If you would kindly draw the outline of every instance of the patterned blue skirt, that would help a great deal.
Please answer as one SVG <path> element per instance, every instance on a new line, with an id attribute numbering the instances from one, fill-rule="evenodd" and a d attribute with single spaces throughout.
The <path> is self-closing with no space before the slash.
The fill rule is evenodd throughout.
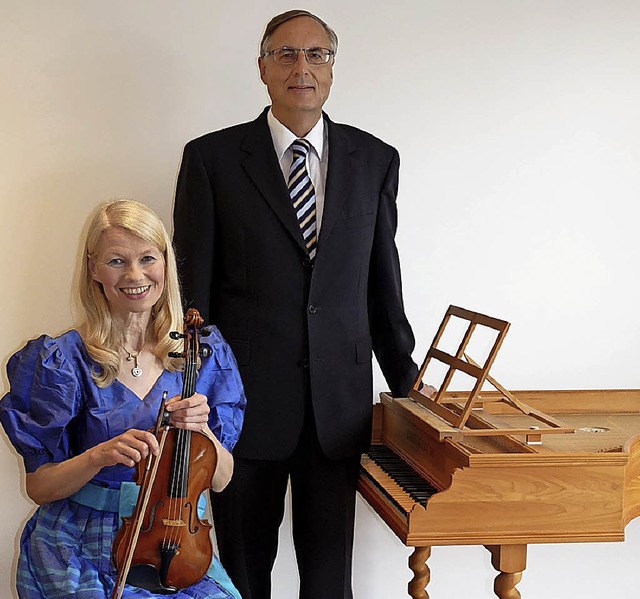
<path id="1" fill-rule="evenodd" d="M 111 547 L 119 526 L 118 512 L 102 511 L 65 499 L 40 506 L 26 525 L 21 538 L 21 548 L 17 572 L 17 588 L 20 599 L 110 599 L 117 576 L 111 561 Z M 146 590 L 126 585 L 123 598 L 171 597 L 177 599 L 234 599 L 239 595 L 220 566 L 219 571 L 225 579 L 218 582 L 208 575 L 196 584 L 173 595 L 157 595 Z"/>

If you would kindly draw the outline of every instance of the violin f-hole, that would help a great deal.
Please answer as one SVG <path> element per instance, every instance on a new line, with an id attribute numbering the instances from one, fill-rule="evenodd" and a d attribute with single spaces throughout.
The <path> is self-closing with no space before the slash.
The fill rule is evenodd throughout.
<path id="1" fill-rule="evenodd" d="M 162 501 L 154 503 L 151 508 L 149 514 L 148 523 L 145 528 L 141 528 L 140 532 L 143 533 L 149 532 L 152 528 L 154 523 L 156 509 L 157 509 L 158 505 L 163 506 L 163 502 Z"/>

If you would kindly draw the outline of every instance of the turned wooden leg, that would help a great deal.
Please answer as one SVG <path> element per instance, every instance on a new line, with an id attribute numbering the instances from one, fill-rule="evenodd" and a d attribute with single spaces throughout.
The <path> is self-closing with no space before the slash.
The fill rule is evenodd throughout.
<path id="1" fill-rule="evenodd" d="M 492 557 L 491 561 L 494 568 L 500 572 L 494 582 L 494 592 L 501 599 L 521 599 L 521 594 L 515 587 L 522 578 L 522 573 L 526 567 L 526 545 L 497 545 L 495 546 L 485 546 L 491 553 Z"/>
<path id="2" fill-rule="evenodd" d="M 416 547 L 414 551 L 409 558 L 409 566 L 414 575 L 413 579 L 408 583 L 408 590 L 409 594 L 412 599 L 429 599 L 429 595 L 426 591 L 426 587 L 430 580 L 430 570 L 426 562 L 430 556 L 431 552 L 431 547 Z"/>
<path id="3" fill-rule="evenodd" d="M 500 573 L 496 578 L 494 582 L 494 593 L 501 599 L 521 599 L 521 594 L 514 586 L 522 579 L 522 573 Z"/>

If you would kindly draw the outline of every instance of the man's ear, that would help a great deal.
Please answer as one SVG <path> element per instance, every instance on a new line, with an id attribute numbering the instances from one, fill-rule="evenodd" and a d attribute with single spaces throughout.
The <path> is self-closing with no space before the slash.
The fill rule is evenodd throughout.
<path id="1" fill-rule="evenodd" d="M 261 81 L 266 85 L 265 75 L 266 67 L 264 60 L 262 57 L 258 57 L 258 66 L 259 68 Z"/>

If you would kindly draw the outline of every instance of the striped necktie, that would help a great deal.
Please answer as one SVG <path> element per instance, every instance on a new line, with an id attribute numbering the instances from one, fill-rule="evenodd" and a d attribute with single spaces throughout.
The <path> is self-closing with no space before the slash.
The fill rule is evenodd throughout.
<path id="1" fill-rule="evenodd" d="M 288 188 L 296 215 L 310 259 L 315 259 L 317 244 L 316 204 L 315 191 L 306 166 L 306 158 L 310 148 L 309 141 L 298 139 L 290 145 L 293 153 L 293 159 L 290 170 L 288 184 Z"/>

